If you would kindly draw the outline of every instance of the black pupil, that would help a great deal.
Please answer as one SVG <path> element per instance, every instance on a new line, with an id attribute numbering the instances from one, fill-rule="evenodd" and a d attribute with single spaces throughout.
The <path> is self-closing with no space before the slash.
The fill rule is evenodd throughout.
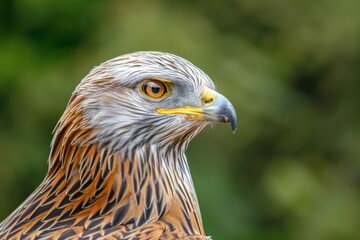
<path id="1" fill-rule="evenodd" d="M 156 95 L 157 94 L 161 93 L 161 87 L 163 86 L 159 85 L 163 83 L 149 82 L 148 82 L 143 85 L 143 90 L 146 94 L 150 94 L 148 93 L 148 89 L 151 93 Z M 166 87 L 164 90 L 164 94 L 166 91 Z"/>
<path id="2" fill-rule="evenodd" d="M 160 89 L 160 87 L 156 85 L 157 86 L 152 86 L 152 92 L 156 94 L 159 93 Z"/>

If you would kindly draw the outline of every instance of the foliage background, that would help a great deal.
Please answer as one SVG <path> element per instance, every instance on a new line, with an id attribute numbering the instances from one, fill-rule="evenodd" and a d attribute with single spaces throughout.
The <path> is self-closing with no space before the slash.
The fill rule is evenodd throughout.
<path id="1" fill-rule="evenodd" d="M 210 75 L 220 91 L 232 101 L 238 113 L 238 132 L 232 135 L 229 126 L 208 127 L 191 144 L 188 155 L 207 233 L 216 239 L 341 240 L 360 239 L 360 108 L 359 56 L 360 52 L 360 2 L 356 0 L 309 0 L 295 1 L 273 0 L 266 1 L 254 0 L 117 1 L 71 0 L 54 1 L 38 0 L 1 0 L 0 6 L 0 219 L 6 218 L 35 188 L 46 174 L 51 132 L 64 109 L 73 89 L 91 68 L 112 57 L 137 50 L 157 50 L 175 53 L 191 61 Z"/>

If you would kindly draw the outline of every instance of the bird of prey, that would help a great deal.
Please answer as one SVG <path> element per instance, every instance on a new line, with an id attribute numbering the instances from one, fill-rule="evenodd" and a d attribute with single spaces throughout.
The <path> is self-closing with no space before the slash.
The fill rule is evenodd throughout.
<path id="1" fill-rule="evenodd" d="M 135 52 L 112 59 L 93 69 L 81 82 L 74 91 L 62 116 L 55 128 L 48 163 L 48 171 L 42 183 L 17 209 L 0 224 L 0 239 L 210 239 L 205 234 L 195 191 L 185 154 L 189 141 L 209 123 L 230 123 L 234 132 L 236 128 L 236 115 L 232 104 L 222 95 L 216 92 L 212 80 L 201 70 L 183 58 L 168 53 L 156 52 Z"/>

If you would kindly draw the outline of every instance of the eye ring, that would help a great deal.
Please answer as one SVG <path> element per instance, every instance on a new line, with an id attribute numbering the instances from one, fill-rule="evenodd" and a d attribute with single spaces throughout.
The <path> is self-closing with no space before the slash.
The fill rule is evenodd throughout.
<path id="1" fill-rule="evenodd" d="M 146 81 L 141 85 L 140 90 L 142 93 L 144 95 L 151 98 L 156 99 L 160 99 L 169 94 L 169 87 L 167 83 L 162 81 L 158 80 L 151 79 Z"/>

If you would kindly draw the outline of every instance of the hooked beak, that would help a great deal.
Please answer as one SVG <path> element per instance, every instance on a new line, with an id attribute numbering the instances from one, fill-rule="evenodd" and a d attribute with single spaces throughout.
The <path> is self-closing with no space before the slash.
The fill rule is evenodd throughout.
<path id="1" fill-rule="evenodd" d="M 230 101 L 222 95 L 210 89 L 205 88 L 202 93 L 202 98 L 203 106 L 199 107 L 186 106 L 177 108 L 167 109 L 158 108 L 156 112 L 163 114 L 183 114 L 187 115 L 187 120 L 196 120 L 212 122 L 219 123 L 230 123 L 233 133 L 236 131 L 237 119 L 236 113 L 234 108 Z"/>

